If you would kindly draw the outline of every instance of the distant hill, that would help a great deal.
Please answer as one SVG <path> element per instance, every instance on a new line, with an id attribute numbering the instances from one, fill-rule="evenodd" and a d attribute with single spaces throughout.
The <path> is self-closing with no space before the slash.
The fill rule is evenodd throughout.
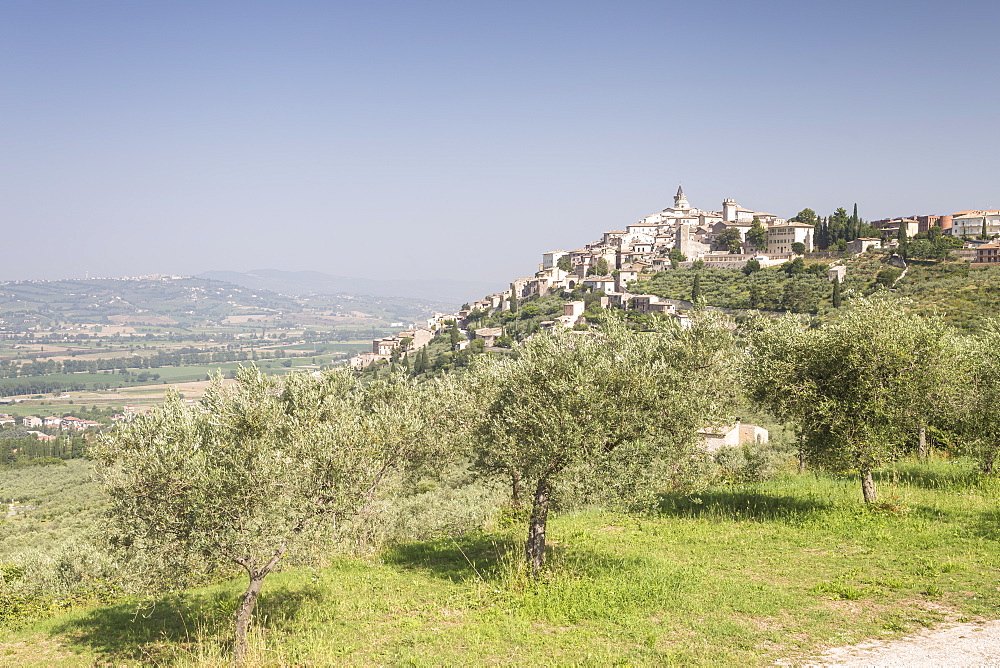
<path id="1" fill-rule="evenodd" d="M 229 315 L 251 312 L 280 312 L 297 310 L 300 306 L 294 298 L 272 292 L 251 289 L 233 284 L 188 277 L 169 278 L 111 279 L 84 279 L 41 281 L 16 281 L 0 282 L 0 321 L 12 326 L 26 318 L 42 323 L 52 319 L 74 322 L 102 322 L 104 318 L 119 324 L 163 324 L 190 323 L 221 319 Z"/>
<path id="2" fill-rule="evenodd" d="M 448 309 L 451 302 L 403 297 L 378 297 L 362 295 L 323 295 L 316 293 L 299 297 L 286 288 L 279 291 L 203 277 L 142 277 L 130 278 L 73 279 L 46 281 L 0 281 L 0 330 L 22 331 L 48 327 L 55 321 L 78 323 L 107 323 L 123 325 L 176 326 L 187 327 L 218 323 L 228 317 L 250 314 L 269 314 L 303 323 L 302 318 L 332 313 L 355 314 L 372 319 L 371 324 L 420 321 L 436 311 Z"/>
<path id="3" fill-rule="evenodd" d="M 335 276 L 316 271 L 286 271 L 271 269 L 261 269 L 248 272 L 222 271 L 210 271 L 199 274 L 200 278 L 224 281 L 254 289 L 268 290 L 289 295 L 301 296 L 313 294 L 349 294 L 382 297 L 402 297 L 432 301 L 446 302 L 455 307 L 466 302 L 470 302 L 508 287 L 498 283 L 446 279 L 424 280 L 378 280 Z"/>

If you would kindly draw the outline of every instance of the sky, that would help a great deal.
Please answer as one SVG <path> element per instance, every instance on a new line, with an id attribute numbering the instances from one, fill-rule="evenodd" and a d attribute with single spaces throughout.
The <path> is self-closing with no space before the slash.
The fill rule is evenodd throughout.
<path id="1" fill-rule="evenodd" d="M 456 278 L 504 283 L 532 273 L 546 250 L 576 248 L 670 205 L 680 183 L 693 206 L 717 210 L 726 196 L 747 207 L 788 217 L 808 206 L 823 215 L 857 203 L 863 219 L 1000 208 L 1000 2 L 764 1 L 413 0 L 315 1 L 2 0 L 0 18 L 0 281 L 276 268 L 364 278 Z"/>

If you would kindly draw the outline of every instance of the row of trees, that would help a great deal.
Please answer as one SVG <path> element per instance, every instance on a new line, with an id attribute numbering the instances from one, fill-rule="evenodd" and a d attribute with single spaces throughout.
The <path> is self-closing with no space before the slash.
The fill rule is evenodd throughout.
<path id="1" fill-rule="evenodd" d="M 505 353 L 475 355 L 465 373 L 422 382 L 403 373 L 358 377 L 347 371 L 268 378 L 254 368 L 240 369 L 232 386 L 216 379 L 198 408 L 191 408 L 174 396 L 161 411 L 134 420 L 106 436 L 92 452 L 111 501 L 109 532 L 125 548 L 155 552 L 163 563 L 181 563 L 191 551 L 210 561 L 227 561 L 245 570 L 249 583 L 235 618 L 238 661 L 245 657 L 247 625 L 264 580 L 292 545 L 320 531 L 344 531 L 371 521 L 384 501 L 420 466 L 442 467 L 449 457 L 471 459 L 482 476 L 502 476 L 510 485 L 512 503 L 528 512 L 524 555 L 527 571 L 537 577 L 545 562 L 547 518 L 561 481 L 584 481 L 632 498 L 690 480 L 702 458 L 698 429 L 733 421 L 743 393 L 799 429 L 802 459 L 815 465 L 859 472 L 865 502 L 876 501 L 872 471 L 900 455 L 919 430 L 934 426 L 962 436 L 972 452 L 991 464 L 1000 440 L 1000 422 L 991 409 L 1000 392 L 1000 325 L 992 325 L 982 338 L 958 338 L 936 321 L 907 314 L 905 303 L 884 297 L 856 300 L 828 325 L 812 329 L 796 318 L 751 318 L 740 328 L 710 313 L 696 312 L 689 330 L 662 318 L 650 319 L 647 331 L 635 331 L 619 314 L 607 313 L 599 330 L 541 332 Z"/>
<path id="2" fill-rule="evenodd" d="M 897 252 L 905 259 L 945 260 L 949 257 L 954 249 L 962 247 L 964 243 L 962 239 L 943 234 L 942 228 L 938 226 L 932 226 L 927 231 L 918 233 L 911 239 L 905 236 L 905 228 L 901 228 Z"/>
<path id="3" fill-rule="evenodd" d="M 235 619 L 238 661 L 245 656 L 247 624 L 264 580 L 293 543 L 325 527 L 339 529 L 364 522 L 415 466 L 459 456 L 475 460 L 484 476 L 501 473 L 511 481 L 514 499 L 532 506 L 525 552 L 531 573 L 537 574 L 544 563 L 546 522 L 555 483 L 583 468 L 618 486 L 657 473 L 677 476 L 697 452 L 697 429 L 707 422 L 730 420 L 736 392 L 726 373 L 733 358 L 732 331 L 708 319 L 685 331 L 662 320 L 652 332 L 636 333 L 620 319 L 610 318 L 601 333 L 569 331 L 537 335 L 510 354 L 476 356 L 467 374 L 421 383 L 403 374 L 361 379 L 348 372 L 332 372 L 317 378 L 299 373 L 276 380 L 251 367 L 238 372 L 233 386 L 216 379 L 198 408 L 189 408 L 175 396 L 150 416 L 139 416 L 108 435 L 91 451 L 111 500 L 108 530 L 123 548 L 157 553 L 158 563 L 182 565 L 192 551 L 213 562 L 228 561 L 244 569 L 250 581 Z"/>
<path id="4" fill-rule="evenodd" d="M 824 217 L 818 216 L 815 211 L 809 208 L 804 209 L 789 220 L 814 225 L 814 243 L 816 247 L 822 250 L 834 249 L 840 251 L 846 250 L 846 243 L 858 238 L 870 238 L 878 235 L 877 231 L 859 217 L 857 204 L 854 204 L 853 213 L 849 215 L 845 208 L 838 207 L 832 215 Z"/>
<path id="5" fill-rule="evenodd" d="M 1000 319 L 987 322 L 975 336 L 961 335 L 946 327 L 940 319 L 921 317 L 909 312 L 905 301 L 882 295 L 869 299 L 857 299 L 832 322 L 820 328 L 803 328 L 792 319 L 760 320 L 748 334 L 749 344 L 744 371 L 748 396 L 780 418 L 795 425 L 801 438 L 801 459 L 835 470 L 856 470 L 860 475 L 865 502 L 877 501 L 872 471 L 891 462 L 915 444 L 921 455 L 926 455 L 926 435 L 929 429 L 949 440 L 960 451 L 978 458 L 985 472 L 992 472 L 1000 445 L 1000 421 L 994 409 L 1000 393 Z"/>
<path id="6" fill-rule="evenodd" d="M 44 463 L 53 458 L 60 460 L 81 458 L 86 454 L 87 445 L 85 437 L 78 435 L 62 435 L 53 440 L 41 440 L 21 429 L 0 431 L 0 469 Z"/>
<path id="7" fill-rule="evenodd" d="M 272 359 L 301 356 L 306 357 L 313 355 L 313 351 L 241 350 L 220 350 L 205 352 L 157 352 L 150 356 L 135 355 L 127 357 L 112 357 L 94 360 L 54 359 L 25 361 L 9 360 L 0 361 L 0 378 L 31 377 L 36 376 L 69 373 L 97 373 L 101 371 L 115 371 L 129 369 L 147 369 L 164 367 Z"/>

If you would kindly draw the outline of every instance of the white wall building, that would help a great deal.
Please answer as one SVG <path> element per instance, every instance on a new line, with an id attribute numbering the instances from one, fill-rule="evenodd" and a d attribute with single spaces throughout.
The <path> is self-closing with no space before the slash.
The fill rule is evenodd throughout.
<path id="1" fill-rule="evenodd" d="M 964 236 L 975 237 L 981 235 L 984 221 L 987 227 L 987 235 L 992 236 L 1000 234 L 1000 210 L 985 211 L 977 210 L 957 212 L 952 218 L 952 225 L 950 234 L 954 236 Z"/>
<path id="2" fill-rule="evenodd" d="M 568 252 L 563 250 L 557 250 L 555 251 L 550 251 L 543 254 L 541 268 L 543 270 L 549 269 L 556 267 L 560 258 L 568 254 Z"/>
<path id="3" fill-rule="evenodd" d="M 798 242 L 804 244 L 806 253 L 812 251 L 814 247 L 813 241 L 814 227 L 808 224 L 795 222 L 773 225 L 767 228 L 767 251 L 769 255 L 783 255 L 792 253 L 792 244 Z"/>

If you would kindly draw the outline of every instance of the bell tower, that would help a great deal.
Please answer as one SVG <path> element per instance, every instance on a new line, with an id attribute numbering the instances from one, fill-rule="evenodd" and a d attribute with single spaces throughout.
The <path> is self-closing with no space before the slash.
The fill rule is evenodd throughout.
<path id="1" fill-rule="evenodd" d="M 723 222 L 735 222 L 737 219 L 737 204 L 733 198 L 728 198 L 723 201 Z"/>
<path id="2" fill-rule="evenodd" d="M 674 198 L 674 208 L 683 210 L 690 209 L 691 207 L 684 194 L 682 186 L 679 186 L 676 194 Z"/>

